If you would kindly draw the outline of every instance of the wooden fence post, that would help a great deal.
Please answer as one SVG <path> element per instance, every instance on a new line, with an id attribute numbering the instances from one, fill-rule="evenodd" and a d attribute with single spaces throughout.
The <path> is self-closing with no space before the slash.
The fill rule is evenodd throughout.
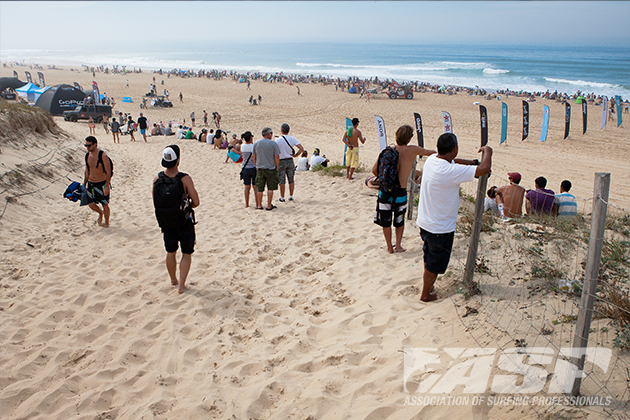
<path id="1" fill-rule="evenodd" d="M 477 255 L 479 238 L 481 230 L 483 213 L 484 213 L 484 205 L 487 183 L 489 175 L 487 174 L 479 177 L 478 187 L 475 204 L 474 218 L 465 269 L 463 282 L 471 292 L 477 289 L 473 283 L 473 278 Z"/>
<path id="2" fill-rule="evenodd" d="M 577 369 L 572 391 L 572 396 L 578 396 L 580 389 L 588 342 L 593 310 L 603 244 L 610 184 L 610 173 L 595 173 L 591 228 L 588 247 L 588 252 L 582 293 L 573 345 L 572 358 L 576 361 Z"/>

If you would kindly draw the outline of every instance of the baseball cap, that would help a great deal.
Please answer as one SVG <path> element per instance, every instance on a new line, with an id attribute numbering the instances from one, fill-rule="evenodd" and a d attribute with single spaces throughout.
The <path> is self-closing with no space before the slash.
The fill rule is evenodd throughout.
<path id="1" fill-rule="evenodd" d="M 508 173 L 508 177 L 510 177 L 511 178 L 513 182 L 518 183 L 521 181 L 521 174 L 517 172 L 510 172 L 512 173 Z"/>
<path id="2" fill-rule="evenodd" d="M 180 148 L 176 145 L 170 145 L 164 149 L 163 154 L 163 158 L 161 163 L 163 167 L 167 168 L 171 168 L 175 166 L 180 155 Z"/>
<path id="3" fill-rule="evenodd" d="M 313 154 L 319 154 L 320 152 L 319 148 L 315 148 L 313 152 Z"/>

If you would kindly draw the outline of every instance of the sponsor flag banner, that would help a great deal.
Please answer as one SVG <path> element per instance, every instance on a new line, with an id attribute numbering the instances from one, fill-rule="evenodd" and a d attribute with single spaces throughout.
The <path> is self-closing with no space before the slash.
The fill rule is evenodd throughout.
<path id="1" fill-rule="evenodd" d="M 32 77 L 30 72 L 29 71 L 25 71 L 25 73 L 27 80 L 28 83 L 32 83 Z"/>
<path id="2" fill-rule="evenodd" d="M 569 136 L 570 128 L 571 110 L 571 106 L 568 102 L 566 103 L 565 104 L 565 128 L 564 139 L 565 139 Z"/>
<path id="3" fill-rule="evenodd" d="M 619 127 L 621 125 L 622 121 L 622 111 L 621 113 L 622 103 L 621 98 L 618 94 L 614 97 L 616 98 L 617 116 L 617 127 Z"/>
<path id="4" fill-rule="evenodd" d="M 74 82 L 74 87 L 80 90 L 81 91 L 83 91 L 83 88 L 76 82 Z"/>
<path id="5" fill-rule="evenodd" d="M 46 86 L 44 76 L 42 72 L 38 72 L 38 76 L 40 84 L 40 88 L 42 88 Z"/>
<path id="6" fill-rule="evenodd" d="M 486 107 L 482 105 L 479 106 L 480 113 L 480 117 L 481 137 L 481 145 L 482 147 L 486 145 L 487 145 L 488 138 L 487 111 Z"/>
<path id="7" fill-rule="evenodd" d="M 95 104 L 99 104 L 100 102 L 100 96 L 98 88 L 97 82 L 93 81 L 93 95 L 95 103 Z"/>
<path id="8" fill-rule="evenodd" d="M 387 141 L 384 123 L 383 119 L 379 116 L 375 115 L 375 119 L 377 127 L 377 132 L 378 134 L 380 151 L 384 150 L 387 146 Z"/>
<path id="9" fill-rule="evenodd" d="M 524 140 L 528 137 L 529 131 L 529 105 L 527 101 L 522 101 L 523 109 L 523 135 L 522 140 Z"/>
<path id="10" fill-rule="evenodd" d="M 443 123 L 444 129 L 444 133 L 453 133 L 452 127 L 452 123 L 450 114 L 448 112 L 442 111 Z"/>
<path id="11" fill-rule="evenodd" d="M 17 70 L 16 72 L 14 69 L 13 74 L 15 78 L 19 78 L 19 76 L 17 72 Z"/>
<path id="12" fill-rule="evenodd" d="M 585 134 L 587 130 L 587 103 L 584 99 L 582 102 L 582 107 L 583 127 L 583 134 Z"/>
<path id="13" fill-rule="evenodd" d="M 350 118 L 346 118 L 346 132 L 348 136 L 351 136 L 352 134 L 352 126 L 353 128 L 352 122 Z M 348 145 L 344 144 L 344 150 L 343 161 L 343 165 L 346 166 L 346 158 L 347 146 Z"/>
<path id="14" fill-rule="evenodd" d="M 607 121 L 608 107 L 608 97 L 604 96 L 603 98 L 602 105 L 602 117 L 600 129 L 603 129 L 606 125 Z"/>
<path id="15" fill-rule="evenodd" d="M 546 105 L 544 105 L 543 110 L 543 121 L 541 134 L 540 141 L 543 142 L 546 140 L 548 128 L 549 120 L 549 107 Z"/>
<path id="16" fill-rule="evenodd" d="M 502 120 L 501 135 L 501 139 L 500 144 L 502 144 L 506 141 L 507 135 L 508 110 L 508 107 L 506 103 L 502 102 Z"/>
<path id="17" fill-rule="evenodd" d="M 417 136 L 418 146 L 423 147 L 424 147 L 423 130 L 421 117 L 419 113 L 414 113 L 414 118 L 416 126 L 416 132 Z M 419 157 L 422 158 L 422 156 Z"/>

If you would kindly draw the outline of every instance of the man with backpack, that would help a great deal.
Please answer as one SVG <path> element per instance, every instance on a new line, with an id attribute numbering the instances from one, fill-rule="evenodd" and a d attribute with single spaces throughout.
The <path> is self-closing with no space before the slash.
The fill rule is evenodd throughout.
<path id="1" fill-rule="evenodd" d="M 195 229 L 194 208 L 199 207 L 199 197 L 191 177 L 187 174 L 179 172 L 180 150 L 177 145 L 171 145 L 163 150 L 162 166 L 167 168 L 155 177 L 153 183 L 153 197 L 156 217 L 163 234 L 164 243 L 167 254 L 166 259 L 166 266 L 172 285 L 179 285 L 179 294 L 184 293 L 187 289 L 185 284 L 190 268 L 196 240 Z M 180 263 L 179 281 L 176 274 L 177 261 L 176 254 L 180 244 L 182 252 Z"/>
<path id="2" fill-rule="evenodd" d="M 377 162 L 373 165 L 372 173 L 379 178 L 379 192 L 377 202 L 377 207 L 374 222 L 382 227 L 387 247 L 389 253 L 406 251 L 401 244 L 404 231 L 404 218 L 407 207 L 407 182 L 416 156 L 430 156 L 436 152 L 417 146 L 408 144 L 413 136 L 413 128 L 408 125 L 403 125 L 396 131 L 396 145 L 392 147 L 387 147 L 380 153 Z M 396 230 L 396 242 L 395 249 L 392 245 L 391 230 L 392 222 Z"/>
<path id="3" fill-rule="evenodd" d="M 85 146 L 87 150 L 85 157 L 86 166 L 84 176 L 84 183 L 87 192 L 88 204 L 91 209 L 99 214 L 97 224 L 104 227 L 109 227 L 110 211 L 109 205 L 111 181 L 111 177 L 113 172 L 113 166 L 111 160 L 104 151 L 100 150 L 97 145 L 97 139 L 93 136 L 89 136 L 85 138 Z M 97 205 L 102 204 L 102 209 Z"/>

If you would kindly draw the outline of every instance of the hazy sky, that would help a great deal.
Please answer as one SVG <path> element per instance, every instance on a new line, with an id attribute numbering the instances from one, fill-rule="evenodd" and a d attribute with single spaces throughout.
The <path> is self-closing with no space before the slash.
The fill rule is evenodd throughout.
<path id="1" fill-rule="evenodd" d="M 414 2 L 408 1 L 296 2 L 292 1 L 272 2 L 259 1 L 255 2 L 166 2 L 122 2 L 64 2 L 0 1 L 0 50 L 23 49 L 51 49 L 70 50 L 108 46 L 134 51 L 147 45 L 183 48 L 208 42 L 311 42 L 322 41 L 345 42 L 456 43 L 598 45 L 630 45 L 630 1 L 600 2 L 596 1 L 554 2 Z"/>

